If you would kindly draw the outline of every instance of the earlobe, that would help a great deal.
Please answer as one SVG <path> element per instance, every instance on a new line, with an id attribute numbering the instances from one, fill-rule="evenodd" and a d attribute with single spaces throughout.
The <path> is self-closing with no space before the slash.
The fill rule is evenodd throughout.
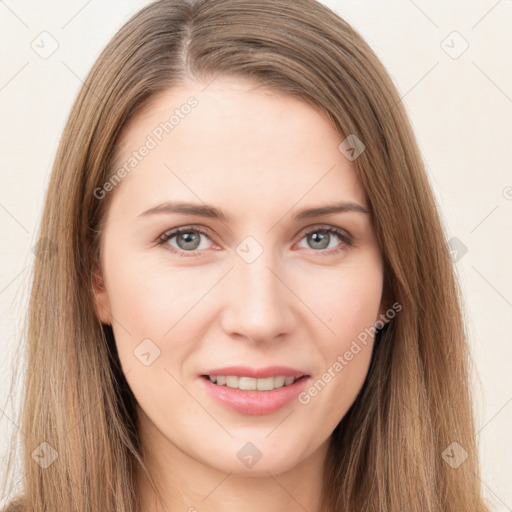
<path id="1" fill-rule="evenodd" d="M 99 269 L 95 269 L 93 272 L 93 281 L 92 286 L 95 299 L 95 309 L 96 315 L 102 324 L 112 325 L 111 308 L 103 276 Z"/>

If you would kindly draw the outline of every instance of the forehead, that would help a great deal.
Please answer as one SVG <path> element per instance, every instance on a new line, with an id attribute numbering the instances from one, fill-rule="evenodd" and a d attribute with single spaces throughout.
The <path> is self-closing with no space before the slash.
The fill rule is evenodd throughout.
<path id="1" fill-rule="evenodd" d="M 292 205 L 306 196 L 308 200 L 351 200 L 366 205 L 365 193 L 353 163 L 345 158 L 338 148 L 344 137 L 336 131 L 325 115 L 307 103 L 291 96 L 259 87 L 251 80 L 235 78 L 218 78 L 209 84 L 190 81 L 156 96 L 125 126 L 116 151 L 115 169 L 123 167 L 128 171 L 115 191 L 135 203 L 174 199 L 200 199 L 210 203 L 229 200 L 237 205 L 284 203 Z"/>

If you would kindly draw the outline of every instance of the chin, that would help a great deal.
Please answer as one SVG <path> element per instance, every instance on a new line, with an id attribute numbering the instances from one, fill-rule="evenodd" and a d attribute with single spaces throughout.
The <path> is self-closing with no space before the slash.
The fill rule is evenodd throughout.
<path id="1" fill-rule="evenodd" d="M 267 430 L 258 436 L 244 436 L 242 440 L 235 438 L 228 442 L 229 448 L 222 447 L 218 457 L 203 462 L 224 472 L 248 476 L 248 475 L 268 477 L 268 473 L 275 475 L 289 471 L 298 465 L 309 456 L 303 452 L 307 444 L 291 436 L 285 436 L 289 443 L 285 443 L 277 435 L 275 439 L 264 438 L 270 434 Z M 228 452 L 234 454 L 226 456 Z"/>

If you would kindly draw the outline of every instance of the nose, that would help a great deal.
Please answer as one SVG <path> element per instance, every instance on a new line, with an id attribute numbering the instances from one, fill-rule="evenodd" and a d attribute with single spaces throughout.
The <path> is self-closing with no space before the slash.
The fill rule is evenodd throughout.
<path id="1" fill-rule="evenodd" d="M 296 320 L 294 309 L 300 303 L 288 286 L 285 273 L 272 256 L 270 251 L 264 251 L 254 262 L 247 262 L 237 254 L 234 255 L 234 265 L 226 284 L 225 300 L 222 304 L 221 319 L 222 328 L 227 335 L 245 338 L 257 343 L 271 342 L 292 332 L 295 326 Z"/>

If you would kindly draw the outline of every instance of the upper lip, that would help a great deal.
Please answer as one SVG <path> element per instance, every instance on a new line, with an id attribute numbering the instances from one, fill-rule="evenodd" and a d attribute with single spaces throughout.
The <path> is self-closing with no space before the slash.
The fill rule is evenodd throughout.
<path id="1" fill-rule="evenodd" d="M 244 376 L 254 378 L 263 378 L 279 376 L 292 377 L 298 378 L 309 375 L 306 371 L 294 368 L 282 366 L 270 366 L 262 368 L 255 368 L 247 366 L 231 366 L 229 367 L 225 367 L 212 369 L 205 372 L 201 375 L 211 376 L 209 375 L 237 376 L 241 377 Z"/>

